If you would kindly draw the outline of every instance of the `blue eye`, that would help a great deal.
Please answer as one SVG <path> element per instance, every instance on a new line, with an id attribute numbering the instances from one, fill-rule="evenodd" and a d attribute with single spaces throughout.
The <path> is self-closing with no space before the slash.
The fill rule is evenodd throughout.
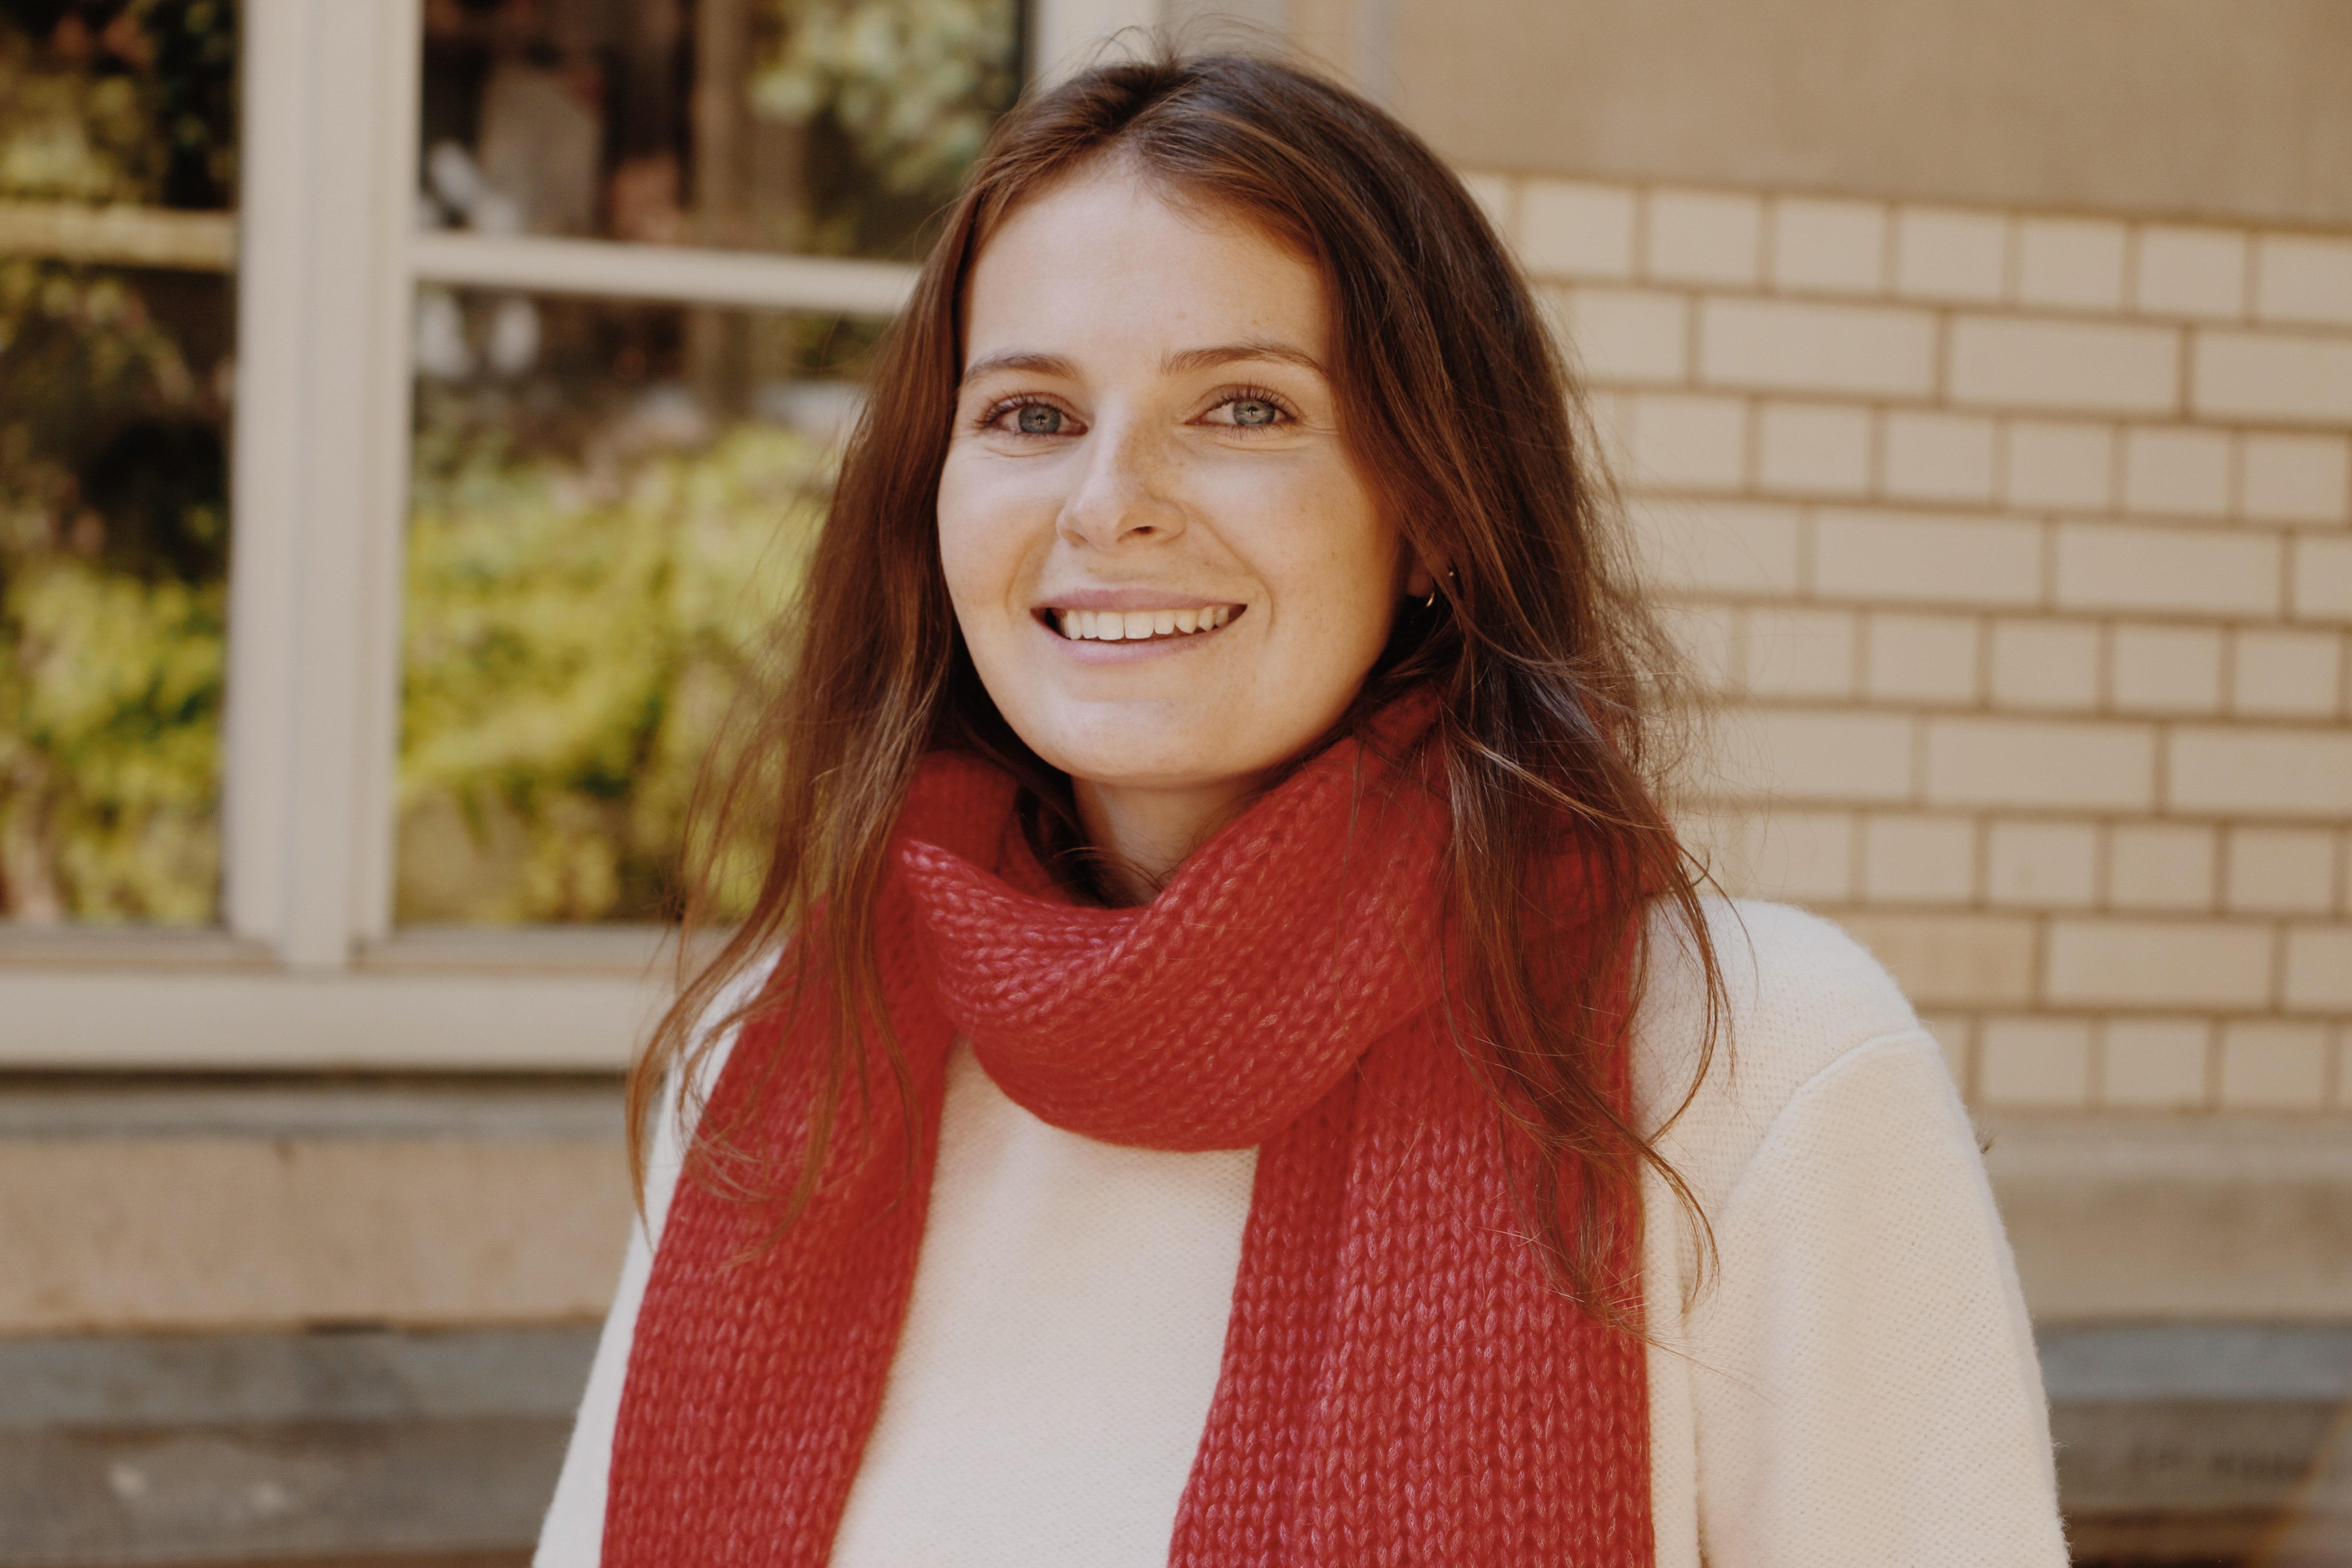
<path id="1" fill-rule="evenodd" d="M 1016 413 L 1016 426 L 1021 433 L 1034 435 L 1054 435 L 1061 432 L 1064 416 L 1061 411 L 1049 405 L 1032 405 L 1023 406 Z"/>
<path id="2" fill-rule="evenodd" d="M 1274 424 L 1278 416 L 1278 411 L 1274 405 L 1265 400 L 1244 398 L 1228 405 L 1234 425 L 1244 426 L 1263 426 Z"/>

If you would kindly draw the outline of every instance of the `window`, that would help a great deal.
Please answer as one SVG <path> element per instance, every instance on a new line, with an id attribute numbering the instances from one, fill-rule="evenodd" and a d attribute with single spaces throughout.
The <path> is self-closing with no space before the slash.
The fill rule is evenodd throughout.
<path id="1" fill-rule="evenodd" d="M 233 370 L 228 278 L 236 167 L 234 9 L 199 0 L 14 7 L 0 15 L 0 918 L 31 923 L 143 921 L 189 927 L 215 918 L 220 881 L 219 763 L 228 541 L 227 408 Z"/>
<path id="2" fill-rule="evenodd" d="M 79 555 L 70 518 L 35 541 L 45 558 L 88 566 L 167 627 L 210 615 L 217 673 L 184 672 L 144 699 L 180 726 L 202 788 L 137 835 L 140 853 L 180 868 L 174 897 L 115 891 L 88 912 L 129 926 L 34 925 L 15 904 L 0 942 L 0 1066 L 423 1067 L 617 1066 L 644 1018 L 664 878 L 676 852 L 677 794 L 761 590 L 796 569 L 794 522 L 815 516 L 832 434 L 853 404 L 860 353 L 909 288 L 925 226 L 1032 60 L 1055 62 L 1157 8 L 1138 0 L 84 0 L 81 84 L 143 71 L 131 29 L 235 16 L 235 72 L 204 79 L 216 123 L 235 109 L 237 154 L 206 144 L 238 199 L 190 207 L 180 142 L 132 216 L 115 194 L 0 192 L 0 267 L 86 277 L 159 256 L 176 271 L 122 270 L 180 357 L 170 377 L 235 478 L 219 531 L 220 467 L 140 458 L 118 466 L 171 489 L 188 566 L 114 565 L 128 523 Z M 641 658 L 616 661 L 577 617 L 623 604 Z M 1 70 L 52 58 L 55 39 L 11 39 Z M 105 517 L 152 516 L 154 504 L 127 495 Z M 0 546 L 23 553 L 35 531 L 11 521 Z"/>

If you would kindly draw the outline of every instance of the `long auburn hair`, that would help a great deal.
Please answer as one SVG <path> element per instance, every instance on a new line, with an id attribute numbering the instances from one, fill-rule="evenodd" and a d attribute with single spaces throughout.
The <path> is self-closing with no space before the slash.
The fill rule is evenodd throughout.
<path id="1" fill-rule="evenodd" d="M 1265 58 L 1167 55 L 1099 65 L 1023 102 L 999 123 L 922 268 L 910 302 L 885 339 L 796 604 L 782 622 L 774 681 L 744 703 L 736 738 L 705 773 L 677 994 L 629 1079 L 633 1165 L 642 1194 L 647 1138 L 666 1080 L 701 1083 L 708 1057 L 749 1019 L 787 1010 L 819 978 L 835 1015 L 790 1185 L 745 1179 L 792 1159 L 745 1147 L 683 1092 L 690 1168 L 747 1196 L 781 1197 L 780 1231 L 813 1195 L 829 1142 L 877 1079 L 862 1041 L 877 1037 L 902 1097 L 912 1093 L 884 1005 L 873 931 L 889 835 L 919 763 L 935 749 L 981 753 L 1021 781 L 1034 834 L 1066 847 L 1080 844 L 1068 783 L 1013 734 L 982 688 L 960 634 L 943 578 L 935 511 L 962 368 L 962 297 L 977 256 L 1009 212 L 1110 156 L 1171 199 L 1251 221 L 1318 266 L 1327 288 L 1341 430 L 1411 554 L 1442 571 L 1437 605 L 1407 610 L 1334 740 L 1413 688 L 1435 693 L 1437 717 L 1420 744 L 1452 814 L 1447 893 L 1465 972 L 1445 984 L 1453 1029 L 1513 1130 L 1519 1196 L 1533 1245 L 1559 1284 L 1603 1317 L 1625 1321 L 1643 1165 L 1658 1170 L 1695 1213 L 1689 1193 L 1612 1091 L 1626 1068 L 1623 1019 L 1602 1007 L 1654 900 L 1669 900 L 1707 976 L 1707 1025 L 1698 1071 L 1712 1047 L 1722 985 L 1696 895 L 1705 875 L 1685 854 L 1654 793 L 1674 719 L 1671 651 L 1638 595 L 1569 368 L 1511 256 L 1463 184 L 1416 136 L 1379 109 L 1308 71 Z M 750 913 L 709 949 L 714 878 L 749 824 L 765 860 Z M 1562 945 L 1532 878 L 1562 852 L 1589 868 L 1588 940 Z M 790 943 L 784 967 L 754 998 L 721 1007 L 729 987 L 822 910 L 824 944 Z M 1560 975 L 1559 948 L 1585 955 Z"/>

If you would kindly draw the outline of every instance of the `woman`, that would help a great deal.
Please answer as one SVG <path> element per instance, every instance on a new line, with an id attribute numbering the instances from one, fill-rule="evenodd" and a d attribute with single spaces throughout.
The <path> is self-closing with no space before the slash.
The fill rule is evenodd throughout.
<path id="1" fill-rule="evenodd" d="M 982 159 L 883 357 L 807 581 L 787 695 L 770 710 L 775 772 L 739 768 L 731 799 L 780 825 L 754 915 L 673 1008 L 632 1086 L 641 1113 L 669 1081 L 696 1086 L 655 1122 L 645 1213 L 541 1548 L 541 1563 L 1108 1563 L 2055 1564 L 2063 1562 L 2032 1339 L 1967 1121 L 1935 1049 L 1885 973 L 1833 929 L 1789 910 L 1704 900 L 1648 785 L 1657 647 L 1622 576 L 1542 318 L 1477 208 L 1411 133 L 1344 91 L 1277 64 L 1223 58 L 1101 67 L 1015 110 Z"/>

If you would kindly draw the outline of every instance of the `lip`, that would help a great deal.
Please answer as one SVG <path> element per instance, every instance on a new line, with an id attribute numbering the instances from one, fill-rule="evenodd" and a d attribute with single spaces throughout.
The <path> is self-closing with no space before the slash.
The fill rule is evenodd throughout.
<path id="1" fill-rule="evenodd" d="M 1172 610 L 1217 605 L 1241 607 L 1244 602 L 1201 595 L 1189 595 L 1163 590 L 1137 587 L 1116 588 L 1088 587 L 1045 596 L 1032 606 L 1033 614 L 1042 616 L 1052 610 L 1066 609 L 1119 612 Z"/>

